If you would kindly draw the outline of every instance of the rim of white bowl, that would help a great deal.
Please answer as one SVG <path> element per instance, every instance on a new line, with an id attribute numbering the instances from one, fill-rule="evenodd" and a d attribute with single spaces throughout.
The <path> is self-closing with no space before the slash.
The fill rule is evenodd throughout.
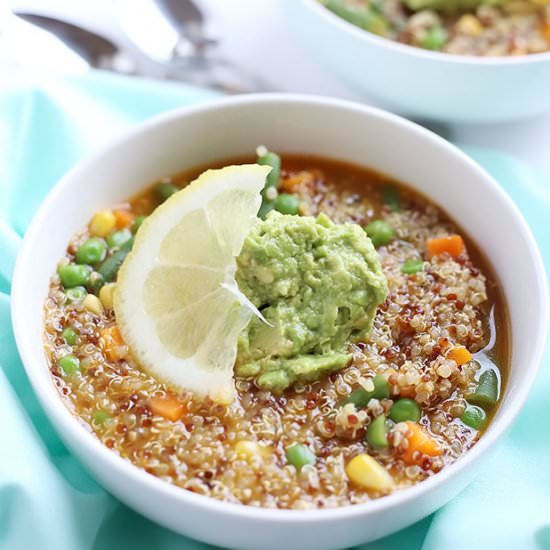
<path id="1" fill-rule="evenodd" d="M 380 109 L 346 100 L 303 94 L 270 93 L 266 94 L 251 94 L 211 100 L 197 105 L 180 108 L 157 116 L 138 125 L 75 166 L 54 186 L 36 213 L 28 229 L 14 270 L 11 313 L 16 343 L 28 376 L 42 406 L 58 432 L 85 452 L 96 456 L 109 468 L 135 483 L 172 499 L 181 500 L 200 509 L 208 509 L 225 515 L 274 522 L 326 521 L 360 516 L 383 511 L 413 501 L 454 477 L 479 459 L 506 432 L 524 404 L 539 369 L 544 349 L 548 323 L 548 290 L 543 261 L 533 235 L 521 213 L 511 199 L 488 173 L 458 148 L 422 126 Z M 281 103 L 300 104 L 340 109 L 384 120 L 433 143 L 434 147 L 459 157 L 499 196 L 504 208 L 514 217 L 529 249 L 543 304 L 540 317 L 536 324 L 538 331 L 530 365 L 517 392 L 507 398 L 503 415 L 491 424 L 487 431 L 474 446 L 458 460 L 435 475 L 411 487 L 368 502 L 328 509 L 298 510 L 283 510 L 255 507 L 216 500 L 211 497 L 196 494 L 153 476 L 110 450 L 82 425 L 66 406 L 53 383 L 42 385 L 44 360 L 36 361 L 36 345 L 39 354 L 44 354 L 42 343 L 28 342 L 25 333 L 25 320 L 21 305 L 25 298 L 25 290 L 20 282 L 25 272 L 33 269 L 33 243 L 40 234 L 42 226 L 47 218 L 50 207 L 80 175 L 98 162 L 114 147 L 118 147 L 140 134 L 174 119 L 185 120 L 186 116 L 252 104 L 276 105 Z"/>
<path id="2" fill-rule="evenodd" d="M 325 19 L 328 23 L 334 25 L 366 42 L 414 57 L 420 57 L 440 62 L 448 62 L 461 65 L 476 65 L 497 66 L 531 64 L 550 62 L 550 51 L 514 56 L 482 57 L 484 56 L 462 55 L 428 50 L 398 42 L 387 38 L 381 37 L 358 27 L 332 12 L 317 0 L 299 0 L 320 17 Z"/>

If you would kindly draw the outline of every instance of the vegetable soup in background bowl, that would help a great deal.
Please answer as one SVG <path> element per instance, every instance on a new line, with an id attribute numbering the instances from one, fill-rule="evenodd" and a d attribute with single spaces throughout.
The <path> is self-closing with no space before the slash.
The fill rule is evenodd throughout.
<path id="1" fill-rule="evenodd" d="M 542 263 L 532 235 L 516 208 L 489 175 L 455 148 L 425 129 L 385 112 L 342 101 L 291 95 L 268 95 L 226 99 L 169 113 L 148 122 L 69 173 L 49 195 L 29 229 L 16 269 L 12 302 L 15 334 L 27 372 L 41 402 L 65 442 L 104 486 L 128 505 L 171 529 L 207 542 L 235 548 L 340 548 L 379 538 L 426 516 L 454 496 L 474 477 L 479 460 L 510 425 L 525 400 L 537 370 L 546 334 L 546 286 Z M 488 229 L 482 214 L 491 205 L 493 224 Z M 36 266 L 37 249 L 46 260 Z M 510 255 L 522 269 L 510 268 Z"/>
<path id="2" fill-rule="evenodd" d="M 408 117 L 454 123 L 495 123 L 537 116 L 550 110 L 550 95 L 546 92 L 550 87 L 550 7 L 547 2 L 532 0 L 485 2 L 481 1 L 417 0 L 288 0 L 285 4 L 289 21 L 297 33 L 331 69 L 360 91 L 386 107 Z"/>

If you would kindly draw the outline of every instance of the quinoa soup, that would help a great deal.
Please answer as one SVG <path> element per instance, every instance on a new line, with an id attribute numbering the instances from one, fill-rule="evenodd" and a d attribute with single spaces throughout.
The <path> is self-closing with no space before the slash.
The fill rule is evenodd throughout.
<path id="1" fill-rule="evenodd" d="M 416 47 L 452 54 L 482 56 L 513 56 L 538 53 L 550 50 L 550 3 L 546 0 L 318 0 L 328 9 L 357 27 L 382 37 Z"/>
<path id="2" fill-rule="evenodd" d="M 449 466 L 477 442 L 494 413 L 505 382 L 509 355 L 507 313 L 494 275 L 473 242 L 437 206 L 404 185 L 365 168 L 314 157 L 284 155 L 273 194 L 264 193 L 264 201 L 286 216 L 316 216 L 322 212 L 337 224 L 352 223 L 363 227 L 375 247 L 388 288 L 387 298 L 378 306 L 368 338 L 346 345 L 350 359 L 345 366 L 312 382 L 296 382 L 280 393 L 262 388 L 255 376 L 235 377 L 235 400 L 228 406 L 165 384 L 140 367 L 120 334 L 112 307 L 117 272 L 143 219 L 179 187 L 184 187 L 206 167 L 164 178 L 124 204 L 106 205 L 70 243 L 51 284 L 45 307 L 45 347 L 54 381 L 67 407 L 112 451 L 151 474 L 187 490 L 229 502 L 283 509 L 299 509 L 333 507 L 364 502 L 413 485 Z M 235 164 L 255 159 L 231 159 Z"/>

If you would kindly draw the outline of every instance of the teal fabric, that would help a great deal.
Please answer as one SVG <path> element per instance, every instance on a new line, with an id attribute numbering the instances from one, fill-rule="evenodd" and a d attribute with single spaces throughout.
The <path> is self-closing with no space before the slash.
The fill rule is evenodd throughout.
<path id="1" fill-rule="evenodd" d="M 96 73 L 85 76 L 36 82 L 17 80 L 0 90 L 0 450 L 0 550 L 102 550 L 111 549 L 202 550 L 209 547 L 167 531 L 123 506 L 92 480 L 78 461 L 68 453 L 37 403 L 20 362 L 11 331 L 9 308 L 10 279 L 16 252 L 31 217 L 50 187 L 77 161 L 139 121 L 168 109 L 211 98 L 211 93 L 178 85 L 137 80 Z M 394 535 L 363 547 L 371 550 L 550 549 L 550 440 L 547 422 L 550 387 L 550 359 L 548 353 L 528 403 L 507 437 L 497 447 L 477 479 L 458 497 L 430 517 Z M 550 206 L 550 179 L 495 151 L 469 150 L 469 154 L 488 169 L 513 198 L 531 224 L 550 270 L 550 232 L 546 221 Z"/>

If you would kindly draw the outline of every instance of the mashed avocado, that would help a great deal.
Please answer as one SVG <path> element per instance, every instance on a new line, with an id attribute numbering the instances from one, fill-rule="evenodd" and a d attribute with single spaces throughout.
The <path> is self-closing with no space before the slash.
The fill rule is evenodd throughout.
<path id="1" fill-rule="evenodd" d="M 261 312 L 269 324 L 254 316 L 239 338 L 236 374 L 245 377 L 256 377 L 259 387 L 278 393 L 298 381 L 305 382 L 317 380 L 324 374 L 344 367 L 351 358 L 346 352 L 347 342 L 364 340 L 371 329 L 377 306 L 386 299 L 387 285 L 374 247 L 362 228 L 354 224 L 335 224 L 322 213 L 318 218 L 283 215 L 272 211 L 265 220 L 256 224 L 247 237 L 237 261 L 236 279 L 241 290 Z"/>

